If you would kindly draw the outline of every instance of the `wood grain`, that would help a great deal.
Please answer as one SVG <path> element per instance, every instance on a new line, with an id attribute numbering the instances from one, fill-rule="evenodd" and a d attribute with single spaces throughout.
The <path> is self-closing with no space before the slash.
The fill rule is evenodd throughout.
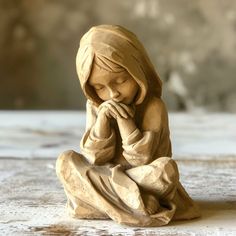
<path id="1" fill-rule="evenodd" d="M 84 132 L 85 128 L 85 112 L 61 111 L 44 112 L 22 111 L 17 112 L 5 111 L 0 111 L 0 157 L 31 158 L 55 158 L 60 153 L 65 150 L 71 149 L 79 151 L 79 143 Z M 219 160 L 223 159 L 232 160 L 236 159 L 236 115 L 223 113 L 215 114 L 208 114 L 194 113 L 190 114 L 184 113 L 170 113 L 169 118 L 174 157 L 179 160 L 186 159 Z"/>
<path id="2" fill-rule="evenodd" d="M 236 166 L 236 162 L 204 161 L 178 161 L 180 169 L 182 183 L 190 194 L 200 205 L 202 213 L 202 218 L 190 221 L 180 221 L 174 222 L 167 226 L 158 228 L 135 228 L 119 225 L 111 221 L 102 221 L 78 220 L 69 218 L 65 212 L 65 196 L 62 188 L 55 174 L 54 166 L 55 160 L 18 160 L 0 159 L 0 166 L 0 229 L 1 235 L 58 235 L 62 234 L 67 235 L 236 235 L 236 229 L 235 223 L 236 217 L 236 175 L 235 170 Z"/>
<path id="3" fill-rule="evenodd" d="M 175 158 L 178 163 L 181 175 L 181 181 L 188 192 L 200 205 L 202 213 L 202 218 L 191 221 L 184 221 L 174 222 L 167 226 L 158 228 L 134 228 L 119 225 L 111 221 L 92 221 L 71 219 L 66 215 L 64 206 L 66 199 L 62 188 L 55 174 L 55 159 L 59 151 L 77 147 L 84 128 L 84 122 L 85 116 L 84 112 L 0 112 L 0 235 L 137 235 L 236 235 L 236 159 L 235 130 L 236 132 L 235 115 L 224 114 L 204 115 L 170 114 L 170 119 L 172 134 L 174 141 Z"/>

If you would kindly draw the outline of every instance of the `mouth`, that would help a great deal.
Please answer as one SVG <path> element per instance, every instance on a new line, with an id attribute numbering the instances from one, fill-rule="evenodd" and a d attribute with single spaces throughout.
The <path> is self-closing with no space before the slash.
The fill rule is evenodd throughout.
<path id="1" fill-rule="evenodd" d="M 114 102 L 121 103 L 123 102 L 123 99 L 112 99 Z"/>

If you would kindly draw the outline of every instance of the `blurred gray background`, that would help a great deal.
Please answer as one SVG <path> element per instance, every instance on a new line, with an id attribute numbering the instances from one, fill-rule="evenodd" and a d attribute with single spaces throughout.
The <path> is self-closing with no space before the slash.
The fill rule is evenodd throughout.
<path id="1" fill-rule="evenodd" d="M 121 0 L 117 1 L 105 0 L 7 0 L 0 0 L 0 109 L 85 109 L 85 99 L 80 88 L 75 69 L 75 57 L 81 36 L 93 25 L 104 24 L 117 24 L 122 25 L 135 33 L 143 43 L 149 53 L 152 61 L 160 75 L 164 85 L 164 98 L 169 110 L 199 110 L 215 112 L 219 111 L 236 113 L 236 1 L 232 0 L 180 0 L 176 1 L 170 0 Z"/>

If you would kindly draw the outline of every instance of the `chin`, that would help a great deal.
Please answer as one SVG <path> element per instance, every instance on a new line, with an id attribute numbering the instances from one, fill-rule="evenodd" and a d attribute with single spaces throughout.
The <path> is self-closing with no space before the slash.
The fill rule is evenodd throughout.
<path id="1" fill-rule="evenodd" d="M 131 105 L 132 103 L 133 102 L 122 101 L 124 102 L 120 102 L 126 105 Z"/>

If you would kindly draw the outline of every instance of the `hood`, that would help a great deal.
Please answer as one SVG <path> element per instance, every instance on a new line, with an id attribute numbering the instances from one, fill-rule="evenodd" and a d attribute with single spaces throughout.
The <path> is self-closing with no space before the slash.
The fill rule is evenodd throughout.
<path id="1" fill-rule="evenodd" d="M 76 58 L 76 68 L 82 89 L 86 97 L 97 105 L 98 105 L 102 102 L 90 87 L 87 82 L 93 66 L 94 58 L 97 57 L 104 58 L 126 69 L 140 87 L 139 93 L 134 104 L 141 104 L 146 96 L 149 92 L 158 97 L 161 97 L 161 82 L 144 48 L 135 35 L 121 26 L 107 25 L 99 25 L 91 28 L 82 38 L 80 42 L 80 46 Z"/>

